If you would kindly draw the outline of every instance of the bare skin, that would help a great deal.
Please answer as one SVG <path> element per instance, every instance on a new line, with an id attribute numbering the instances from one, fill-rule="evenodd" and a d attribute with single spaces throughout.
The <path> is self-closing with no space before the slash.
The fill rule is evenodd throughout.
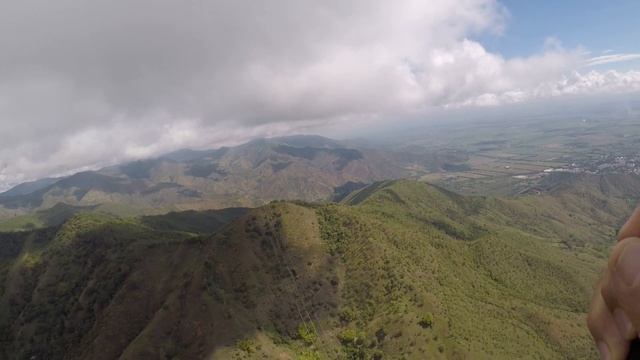
<path id="1" fill-rule="evenodd" d="M 588 318 L 589 329 L 596 343 L 602 359 L 611 360 L 622 360 L 626 359 L 630 343 L 639 336 L 640 326 L 640 206 L 634 212 L 619 232 L 618 241 L 612 252 L 606 269 L 594 293 Z"/>

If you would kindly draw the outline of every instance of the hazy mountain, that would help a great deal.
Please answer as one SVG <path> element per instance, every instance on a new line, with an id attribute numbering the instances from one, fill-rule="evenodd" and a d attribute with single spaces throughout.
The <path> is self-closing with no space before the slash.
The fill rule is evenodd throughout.
<path id="1" fill-rule="evenodd" d="M 526 354 L 533 358 L 597 358 L 585 326 L 585 313 L 593 284 L 606 257 L 606 249 L 622 215 L 633 206 L 623 193 L 607 192 L 592 179 L 573 178 L 591 186 L 592 197 L 583 197 L 580 190 L 558 188 L 554 193 L 507 199 L 462 196 L 427 184 L 410 181 L 379 182 L 348 195 L 341 204 L 309 205 L 278 202 L 252 210 L 235 209 L 210 213 L 191 212 L 130 219 L 97 214 L 75 215 L 59 227 L 0 235 L 0 349 L 2 358 L 91 359 L 138 359 L 142 358 L 221 359 L 241 358 L 322 359 L 326 358 L 375 359 L 397 358 L 512 359 Z"/>
<path id="2" fill-rule="evenodd" d="M 353 147 L 347 144 L 316 136 L 294 136 L 281 138 L 255 140 L 241 146 L 204 151 L 182 150 L 159 157 L 110 167 L 97 171 L 84 172 L 60 179 L 48 179 L 18 186 L 0 196 L 0 217 L 4 211 L 6 217 L 49 208 L 61 202 L 75 206 L 99 206 L 106 211 L 129 214 L 154 212 L 158 213 L 173 210 L 221 208 L 236 206 L 258 206 L 275 199 L 297 199 L 314 201 L 328 199 L 336 192 L 344 191 L 343 185 L 352 183 L 363 184 L 420 174 L 431 165 L 432 159 L 426 155 Z"/>
<path id="3" fill-rule="evenodd" d="M 60 180 L 59 178 L 46 178 L 35 181 L 22 183 L 3 193 L 0 193 L 0 198 L 5 197 L 10 197 L 15 196 L 26 195 L 42 189 L 47 187 L 51 185 Z"/>

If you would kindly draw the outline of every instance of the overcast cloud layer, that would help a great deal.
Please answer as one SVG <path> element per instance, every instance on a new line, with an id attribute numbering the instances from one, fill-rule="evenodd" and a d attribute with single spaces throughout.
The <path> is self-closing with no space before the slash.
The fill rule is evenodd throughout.
<path id="1" fill-rule="evenodd" d="M 330 123 L 415 117 L 434 108 L 491 106 L 556 96 L 634 91 L 640 89 L 640 72 L 597 71 L 592 66 L 639 57 L 634 54 L 612 54 L 593 58 L 583 49 L 564 49 L 558 40 L 550 39 L 534 57 L 509 59 L 487 52 L 480 43 L 470 40 L 482 32 L 502 32 L 507 14 L 499 3 L 489 0 L 372 1 L 366 0 L 307 1 L 303 0 L 260 1 L 126 0 L 21 0 L 0 6 L 0 189 L 28 179 L 152 155 L 184 147 L 214 146 L 240 142 L 253 137 L 317 130 Z"/>

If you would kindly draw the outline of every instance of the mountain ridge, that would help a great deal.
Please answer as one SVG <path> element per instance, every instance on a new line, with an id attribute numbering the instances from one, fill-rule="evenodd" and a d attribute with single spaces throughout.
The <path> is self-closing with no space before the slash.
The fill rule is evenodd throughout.
<path id="1" fill-rule="evenodd" d="M 12 303 L 11 312 L 0 314 L 0 334 L 9 359 L 33 356 L 51 358 L 207 358 L 212 359 L 277 357 L 286 359 L 385 358 L 393 354 L 410 359 L 437 358 L 509 359 L 524 353 L 544 358 L 559 357 L 574 359 L 596 358 L 584 321 L 591 287 L 606 259 L 607 242 L 616 225 L 613 217 L 594 217 L 587 207 L 575 206 L 573 218 L 556 218 L 559 207 L 566 213 L 571 205 L 552 196 L 530 196 L 513 199 L 462 196 L 425 183 L 401 180 L 377 183 L 338 204 L 313 204 L 278 201 L 255 209 L 206 214 L 193 212 L 129 219 L 98 214 L 77 214 L 56 227 L 19 233 L 0 234 L 0 301 Z M 587 217 L 605 233 L 583 237 L 593 228 L 582 220 L 569 229 L 564 222 Z"/>
<path id="2" fill-rule="evenodd" d="M 0 195 L 0 213 L 20 215 L 36 210 L 43 210 L 61 202 L 74 206 L 104 206 L 108 212 L 110 207 L 127 208 L 133 213 L 233 207 L 257 206 L 279 199 L 315 201 L 329 199 L 347 183 L 368 183 L 384 179 L 405 177 L 415 174 L 415 164 L 423 162 L 422 168 L 430 161 L 415 154 L 405 154 L 367 148 L 356 148 L 341 142 L 317 136 L 293 136 L 287 137 L 255 140 L 242 145 L 209 150 L 181 150 L 151 159 L 139 160 L 94 171 L 86 171 L 62 178 L 20 185 Z M 404 161 L 390 161 L 390 157 L 396 159 L 404 157 Z"/>

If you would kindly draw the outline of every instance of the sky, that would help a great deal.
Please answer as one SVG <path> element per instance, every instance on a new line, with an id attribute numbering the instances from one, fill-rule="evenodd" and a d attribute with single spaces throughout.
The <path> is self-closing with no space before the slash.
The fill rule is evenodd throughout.
<path id="1" fill-rule="evenodd" d="M 640 90 L 640 60 L 635 20 L 640 9 L 637 1 L 405 0 L 281 0 L 268 2 L 241 0 L 36 0 L 0 1 L 0 190 L 24 181 L 73 172 L 156 155 L 181 148 L 205 148 L 236 144 L 253 138 L 298 133 L 325 133 L 327 129 L 346 128 L 349 136 L 372 124 L 402 123 L 406 119 L 430 121 L 430 113 L 446 117 L 447 109 L 458 112 L 552 99 L 633 94 Z"/>
<path id="2" fill-rule="evenodd" d="M 633 0 L 583 0 L 537 1 L 505 0 L 501 2 L 508 10 L 509 14 L 506 20 L 506 31 L 500 36 L 482 36 L 480 40 L 488 51 L 497 52 L 507 57 L 524 56 L 536 53 L 547 38 L 554 37 L 562 41 L 563 45 L 570 48 L 583 47 L 595 56 L 607 53 L 640 53 L 640 44 L 637 39 L 639 33 L 637 19 L 640 12 L 640 2 Z"/>

